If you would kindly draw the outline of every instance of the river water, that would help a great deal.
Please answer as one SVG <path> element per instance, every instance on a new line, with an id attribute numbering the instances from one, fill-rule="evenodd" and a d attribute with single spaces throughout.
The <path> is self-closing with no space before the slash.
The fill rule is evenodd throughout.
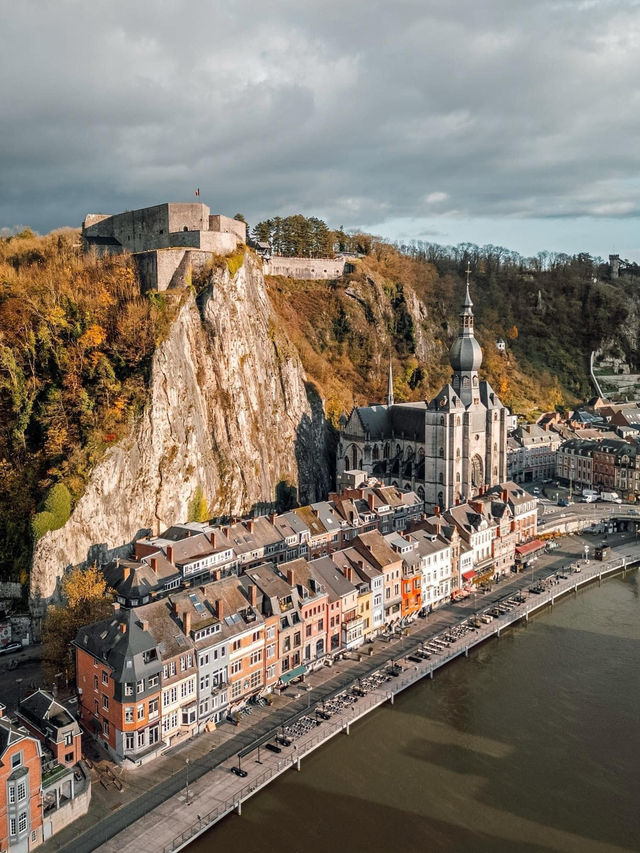
<path id="1" fill-rule="evenodd" d="M 350 736 L 339 736 L 302 761 L 302 772 L 290 771 L 244 805 L 242 817 L 231 815 L 188 848 L 190 853 L 237 850 L 255 853 L 324 853 L 328 851 L 520 851 L 561 850 L 579 853 L 640 849 L 640 577 L 635 572 L 624 579 L 615 579 L 566 599 L 525 626 L 510 631 L 464 659 L 459 660 L 397 697 L 394 707 L 387 704 L 352 727 Z"/>

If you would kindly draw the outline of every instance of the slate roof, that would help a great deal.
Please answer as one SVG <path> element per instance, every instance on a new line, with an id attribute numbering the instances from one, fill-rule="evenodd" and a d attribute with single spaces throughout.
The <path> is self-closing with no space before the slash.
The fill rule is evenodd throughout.
<path id="1" fill-rule="evenodd" d="M 356 587 L 343 575 L 330 557 L 321 557 L 309 562 L 309 568 L 312 573 L 328 592 L 330 601 L 333 602 L 354 591 Z"/>
<path id="2" fill-rule="evenodd" d="M 81 628 L 73 642 L 78 648 L 86 651 L 109 666 L 113 672 L 114 680 L 130 682 L 158 672 L 160 667 L 159 661 L 144 663 L 142 656 L 144 652 L 155 650 L 157 645 L 154 638 L 142 625 L 137 611 L 122 609 L 108 619 Z M 124 626 L 124 632 L 120 626 Z"/>

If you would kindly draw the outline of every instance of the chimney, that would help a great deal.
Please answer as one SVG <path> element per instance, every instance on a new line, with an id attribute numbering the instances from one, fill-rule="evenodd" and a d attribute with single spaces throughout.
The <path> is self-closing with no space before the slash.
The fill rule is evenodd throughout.
<path id="1" fill-rule="evenodd" d="M 183 614 L 182 623 L 183 621 L 183 629 L 186 637 L 190 634 L 191 628 L 191 613 L 186 610 Z"/>
<path id="2" fill-rule="evenodd" d="M 118 628 L 120 633 L 122 634 L 126 634 L 127 630 L 127 623 L 125 622 L 120 622 Z"/>
<path id="3" fill-rule="evenodd" d="M 225 526 L 222 528 L 222 532 L 224 536 L 228 538 L 229 536 L 230 529 L 229 526 Z"/>
<path id="4" fill-rule="evenodd" d="M 143 631 L 148 631 L 149 629 L 149 622 L 146 620 L 142 619 L 138 622 L 140 626 Z"/>
<path id="5" fill-rule="evenodd" d="M 249 601 L 252 607 L 256 608 L 257 602 L 257 588 L 254 584 L 250 584 L 248 588 L 249 596 Z"/>
<path id="6" fill-rule="evenodd" d="M 112 606 L 113 606 L 114 613 L 118 613 L 120 609 L 120 603 L 118 602 L 113 602 Z"/>
<path id="7" fill-rule="evenodd" d="M 288 584 L 292 587 L 295 585 L 295 581 L 294 570 L 290 568 L 288 569 L 287 570 L 287 580 Z"/>
<path id="8" fill-rule="evenodd" d="M 251 534 L 254 532 L 254 528 L 255 524 L 253 519 L 247 521 L 247 525 L 246 525 L 248 530 Z"/>
<path id="9" fill-rule="evenodd" d="M 212 532 L 211 535 L 211 544 L 213 548 L 217 548 L 216 532 Z"/>
<path id="10" fill-rule="evenodd" d="M 173 601 L 172 604 L 173 613 L 176 615 L 178 614 L 178 605 L 177 601 Z"/>
<path id="11" fill-rule="evenodd" d="M 413 538 L 412 538 L 411 534 L 406 534 L 406 536 L 405 537 L 408 542 L 413 542 Z"/>
<path id="12" fill-rule="evenodd" d="M 357 562 L 358 566 L 362 569 L 364 568 L 364 564 L 363 560 L 358 560 Z"/>
<path id="13" fill-rule="evenodd" d="M 155 557 L 151 557 L 150 562 L 151 567 L 155 574 L 159 573 L 158 572 L 158 569 L 157 558 Z"/>
<path id="14" fill-rule="evenodd" d="M 214 571 L 214 579 L 215 581 L 219 581 L 221 578 L 221 571 L 222 570 L 218 569 Z"/>
<path id="15" fill-rule="evenodd" d="M 217 600 L 216 601 L 216 610 L 217 616 L 219 620 L 222 620 L 224 615 L 224 605 L 223 600 L 219 599 Z"/>
<path id="16" fill-rule="evenodd" d="M 129 577 L 131 573 L 131 568 L 129 567 L 123 567 L 123 580 L 126 581 Z"/>
<path id="17" fill-rule="evenodd" d="M 275 513 L 271 513 L 269 517 L 270 522 L 273 526 L 275 523 L 275 521 L 277 517 L 277 514 Z"/>
<path id="18" fill-rule="evenodd" d="M 440 516 L 441 512 L 441 509 L 439 505 L 436 505 L 434 508 L 434 512 L 436 516 Z"/>
<path id="19" fill-rule="evenodd" d="M 501 493 L 501 499 L 505 504 L 508 503 L 508 490 L 504 489 Z"/>
<path id="20" fill-rule="evenodd" d="M 173 564 L 174 560 L 173 550 L 173 546 L 169 545 L 166 549 L 166 555 L 169 562 Z"/>
<path id="21" fill-rule="evenodd" d="M 374 504 L 375 496 L 373 492 L 369 492 L 367 496 L 368 503 L 369 509 L 373 510 L 374 506 Z"/>
<path id="22" fill-rule="evenodd" d="M 187 532 L 187 538 L 190 538 L 192 534 L 192 531 L 189 529 Z"/>
<path id="23" fill-rule="evenodd" d="M 353 578 L 353 570 L 351 566 L 345 566 L 344 569 L 344 574 L 346 579 L 350 582 L 352 582 Z"/>

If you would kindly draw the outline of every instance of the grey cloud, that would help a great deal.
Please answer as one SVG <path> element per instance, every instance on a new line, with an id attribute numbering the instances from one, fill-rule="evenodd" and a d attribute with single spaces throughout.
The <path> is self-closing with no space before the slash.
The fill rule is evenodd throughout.
<path id="1" fill-rule="evenodd" d="M 331 223 L 360 228 L 401 218 L 503 216 L 519 217 L 638 216 L 640 159 L 637 61 L 640 20 L 637 3 L 615 0 L 605 3 L 496 0 L 487 3 L 403 0 L 392 5 L 358 0 L 304 4 L 287 0 L 267 5 L 245 0 L 228 7 L 189 0 L 37 3 L 0 1 L 0 108 L 0 226 L 26 220 L 41 230 L 80 222 L 87 210 L 112 211 L 161 201 L 189 199 L 199 185 L 202 199 L 227 213 L 243 212 L 252 222 L 266 215 L 298 211 L 325 216 Z"/>

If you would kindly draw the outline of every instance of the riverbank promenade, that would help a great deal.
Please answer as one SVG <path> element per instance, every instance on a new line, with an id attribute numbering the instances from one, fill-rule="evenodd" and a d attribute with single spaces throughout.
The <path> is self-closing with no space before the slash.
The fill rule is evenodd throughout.
<path id="1" fill-rule="evenodd" d="M 572 548 L 548 558 L 535 574 L 515 575 L 496 586 L 490 594 L 472 597 L 461 604 L 451 605 L 414 624 L 410 634 L 388 642 L 380 641 L 359 651 L 363 653 L 311 675 L 305 690 L 289 689 L 289 696 L 281 706 L 257 711 L 240 728 L 222 727 L 213 740 L 195 739 L 173 774 L 144 791 L 140 784 L 140 795 L 65 843 L 47 849 L 86 851 L 98 849 L 105 853 L 150 851 L 176 852 L 232 811 L 241 813 L 243 802 L 279 775 L 293 768 L 300 769 L 305 756 L 334 736 L 347 736 L 358 719 L 426 676 L 434 679 L 439 669 L 518 622 L 525 622 L 540 609 L 554 605 L 563 595 L 576 594 L 583 585 L 600 582 L 614 573 L 630 570 L 640 559 L 640 547 L 631 539 L 612 549 L 612 558 L 604 563 L 580 559 L 579 571 L 575 571 L 581 551 L 581 543 L 575 539 Z M 276 738 L 286 731 L 296 730 L 296 720 L 303 718 L 317 723 L 293 738 L 289 745 L 277 744 Z M 394 675 L 386 674 L 392 662 L 400 663 Z M 239 768 L 248 775 L 236 776 L 231 767 Z M 348 703 L 333 699 L 341 694 L 349 697 Z"/>

